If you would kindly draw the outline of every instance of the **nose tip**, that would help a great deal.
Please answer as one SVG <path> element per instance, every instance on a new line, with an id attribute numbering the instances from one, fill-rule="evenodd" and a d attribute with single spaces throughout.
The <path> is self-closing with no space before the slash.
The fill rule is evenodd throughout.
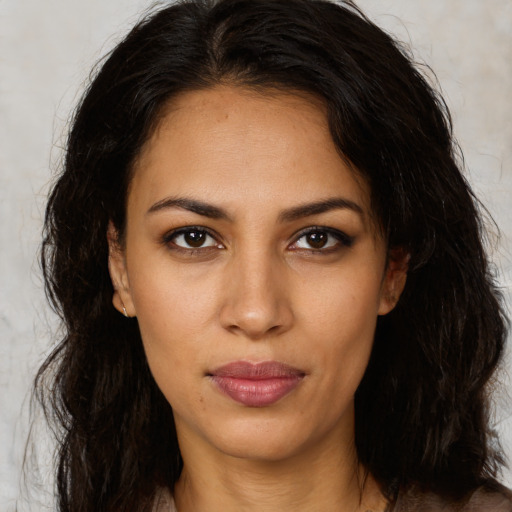
<path id="1" fill-rule="evenodd" d="M 268 265 L 266 270 L 246 268 L 230 276 L 229 283 L 226 287 L 225 300 L 221 310 L 220 318 L 222 326 L 233 333 L 242 335 L 254 340 L 260 339 L 270 336 L 275 336 L 288 330 L 293 323 L 293 313 L 283 278 L 276 279 L 276 270 Z"/>
<path id="2" fill-rule="evenodd" d="M 247 337 L 255 340 L 270 336 L 279 334 L 287 330 L 291 322 L 291 313 L 289 309 L 278 303 L 267 303 L 264 307 L 260 306 L 256 306 L 250 307 L 240 301 L 231 308 L 224 308 L 223 315 L 223 326 L 231 332 L 243 334 Z"/>

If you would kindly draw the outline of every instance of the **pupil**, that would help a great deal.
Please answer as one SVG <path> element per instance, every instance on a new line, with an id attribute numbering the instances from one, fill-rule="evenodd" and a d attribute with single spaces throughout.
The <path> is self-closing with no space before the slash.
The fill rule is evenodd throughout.
<path id="1" fill-rule="evenodd" d="M 190 232 L 185 233 L 184 238 L 187 244 L 192 247 L 201 247 L 203 244 L 206 236 L 204 232 L 196 231 L 190 231 Z"/>
<path id="2" fill-rule="evenodd" d="M 317 249 L 324 247 L 327 242 L 328 236 L 326 233 L 320 232 L 314 232 L 316 233 L 311 233 L 307 235 L 307 240 L 309 245 L 314 248 Z"/>

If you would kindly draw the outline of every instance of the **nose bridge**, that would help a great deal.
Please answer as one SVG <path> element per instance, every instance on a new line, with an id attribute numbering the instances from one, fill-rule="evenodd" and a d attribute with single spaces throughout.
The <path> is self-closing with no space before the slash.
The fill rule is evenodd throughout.
<path id="1" fill-rule="evenodd" d="M 230 330 L 242 333 L 251 338 L 256 339 L 272 334 L 276 334 L 288 329 L 293 319 L 289 297 L 287 297 L 284 273 L 279 256 L 271 248 L 253 241 L 238 248 L 233 255 L 226 276 L 226 293 L 221 315 L 221 321 L 224 327 Z"/>

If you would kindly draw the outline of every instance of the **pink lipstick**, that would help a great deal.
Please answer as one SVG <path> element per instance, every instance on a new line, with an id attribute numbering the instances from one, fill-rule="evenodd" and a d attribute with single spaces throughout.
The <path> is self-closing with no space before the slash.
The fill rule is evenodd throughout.
<path id="1" fill-rule="evenodd" d="M 252 363 L 244 361 L 237 361 L 218 368 L 209 374 L 211 379 L 222 392 L 237 402 L 249 407 L 262 407 L 271 405 L 295 389 L 305 375 L 302 371 L 285 364 L 273 361 L 257 363 Z"/>

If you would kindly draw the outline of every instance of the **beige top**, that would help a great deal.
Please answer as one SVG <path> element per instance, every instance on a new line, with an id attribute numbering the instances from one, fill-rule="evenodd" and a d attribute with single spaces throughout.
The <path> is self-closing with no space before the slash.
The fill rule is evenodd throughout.
<path id="1" fill-rule="evenodd" d="M 493 491 L 480 487 L 464 500 L 457 503 L 447 501 L 433 493 L 423 493 L 413 490 L 401 495 L 399 494 L 397 501 L 390 512 L 499 512 L 512 512 L 512 492 L 503 487 L 497 490 Z"/>
<path id="2" fill-rule="evenodd" d="M 153 508 L 152 512 L 177 512 L 174 500 L 170 493 L 168 489 L 163 489 L 158 495 Z"/>

